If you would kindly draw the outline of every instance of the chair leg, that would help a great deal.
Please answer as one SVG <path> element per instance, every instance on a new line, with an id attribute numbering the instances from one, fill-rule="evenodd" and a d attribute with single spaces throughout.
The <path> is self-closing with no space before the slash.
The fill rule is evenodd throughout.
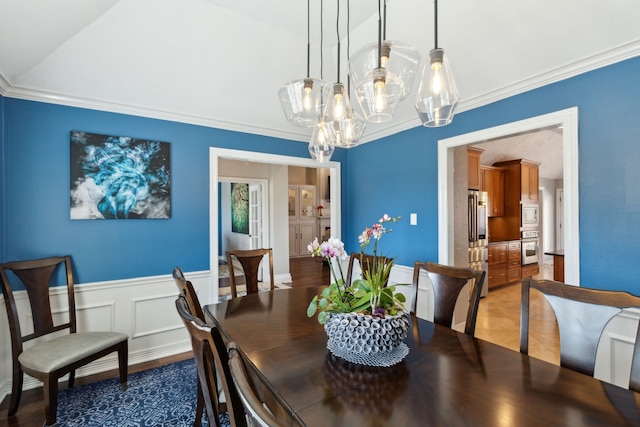
<path id="1" fill-rule="evenodd" d="M 13 373 L 12 390 L 8 416 L 13 416 L 17 412 L 21 397 L 23 383 L 23 379 L 24 375 L 22 370 L 19 365 L 14 365 Z"/>
<path id="2" fill-rule="evenodd" d="M 198 377 L 197 379 L 197 393 L 196 412 L 195 416 L 194 427 L 198 427 L 201 425 L 201 421 L 204 410 L 204 406 L 205 406 L 203 393 L 200 384 Z"/>
<path id="3" fill-rule="evenodd" d="M 123 345 L 120 346 L 118 350 L 119 370 L 119 377 L 122 391 L 126 391 L 127 387 L 128 359 L 128 341 L 124 341 Z"/>
<path id="4" fill-rule="evenodd" d="M 73 371 L 70 371 L 68 379 L 68 388 L 73 388 L 75 381 L 75 370 L 71 370 Z"/>
<path id="5" fill-rule="evenodd" d="M 58 378 L 50 374 L 44 381 L 44 393 L 46 424 L 48 426 L 52 426 L 56 423 L 57 411 L 58 383 Z"/>

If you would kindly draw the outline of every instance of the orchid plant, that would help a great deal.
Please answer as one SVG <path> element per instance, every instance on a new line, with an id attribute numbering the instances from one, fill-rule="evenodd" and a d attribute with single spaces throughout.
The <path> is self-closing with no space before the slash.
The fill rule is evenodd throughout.
<path id="1" fill-rule="evenodd" d="M 321 324 L 325 323 L 330 313 L 347 313 L 352 312 L 368 314 L 378 317 L 396 314 L 404 309 L 405 296 L 401 293 L 395 293 L 396 286 L 386 286 L 394 261 L 378 255 L 378 244 L 381 237 L 393 230 L 384 228 L 384 223 L 397 222 L 401 217 L 391 217 L 385 213 L 372 227 L 367 227 L 358 238 L 360 245 L 361 265 L 363 265 L 362 256 L 366 248 L 373 242 L 373 251 L 374 259 L 362 273 L 363 277 L 354 281 L 350 284 L 345 283 L 342 267 L 342 262 L 348 258 L 342 242 L 333 236 L 326 241 L 319 243 L 317 238 L 307 246 L 313 256 L 321 256 L 325 258 L 330 267 L 333 282 L 318 295 L 314 296 L 307 310 L 308 317 L 312 317 L 319 311 L 318 320 Z"/>

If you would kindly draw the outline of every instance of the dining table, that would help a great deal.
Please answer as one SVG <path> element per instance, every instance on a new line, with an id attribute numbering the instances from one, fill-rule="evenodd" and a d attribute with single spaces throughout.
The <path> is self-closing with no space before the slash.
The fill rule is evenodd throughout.
<path id="1" fill-rule="evenodd" d="M 327 348 L 327 335 L 316 319 L 307 317 L 306 309 L 321 287 L 295 287 L 247 295 L 204 307 L 205 314 L 226 340 L 236 342 L 261 399 L 288 425 L 298 426 L 488 426 L 599 426 L 640 425 L 639 394 L 580 373 L 465 334 L 412 315 L 406 343 L 410 353 L 400 362 L 388 368 L 353 364 L 331 354 Z"/>

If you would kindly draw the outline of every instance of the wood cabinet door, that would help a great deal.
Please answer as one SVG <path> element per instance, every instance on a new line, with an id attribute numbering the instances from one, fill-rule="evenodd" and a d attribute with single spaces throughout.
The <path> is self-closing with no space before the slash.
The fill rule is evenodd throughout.
<path id="1" fill-rule="evenodd" d="M 483 150 L 477 149 L 473 147 L 467 147 L 468 169 L 468 188 L 471 189 L 478 190 L 481 188 L 480 169 L 480 157 Z"/>
<path id="2" fill-rule="evenodd" d="M 502 170 L 494 169 L 483 169 L 484 174 L 483 179 L 483 186 L 488 194 L 487 205 L 488 217 L 504 216 L 504 173 Z"/>
<path id="3" fill-rule="evenodd" d="M 521 168 L 521 200 L 528 202 L 538 202 L 539 173 L 537 165 L 531 165 L 522 163 Z"/>
<path id="4" fill-rule="evenodd" d="M 499 244 L 490 244 L 488 247 L 488 258 L 487 262 L 490 264 L 504 263 L 507 262 L 507 243 L 501 243 Z"/>

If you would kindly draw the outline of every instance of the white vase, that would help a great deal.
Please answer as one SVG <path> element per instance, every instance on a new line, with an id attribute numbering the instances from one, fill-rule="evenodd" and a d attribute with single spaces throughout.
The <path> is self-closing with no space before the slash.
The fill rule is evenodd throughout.
<path id="1" fill-rule="evenodd" d="M 354 363 L 373 366 L 391 366 L 401 361 L 408 353 L 408 348 L 403 341 L 407 336 L 409 325 L 408 313 L 402 312 L 394 316 L 376 317 L 368 315 L 353 313 L 330 313 L 325 322 L 324 327 L 328 337 L 327 347 L 332 354 Z"/>

